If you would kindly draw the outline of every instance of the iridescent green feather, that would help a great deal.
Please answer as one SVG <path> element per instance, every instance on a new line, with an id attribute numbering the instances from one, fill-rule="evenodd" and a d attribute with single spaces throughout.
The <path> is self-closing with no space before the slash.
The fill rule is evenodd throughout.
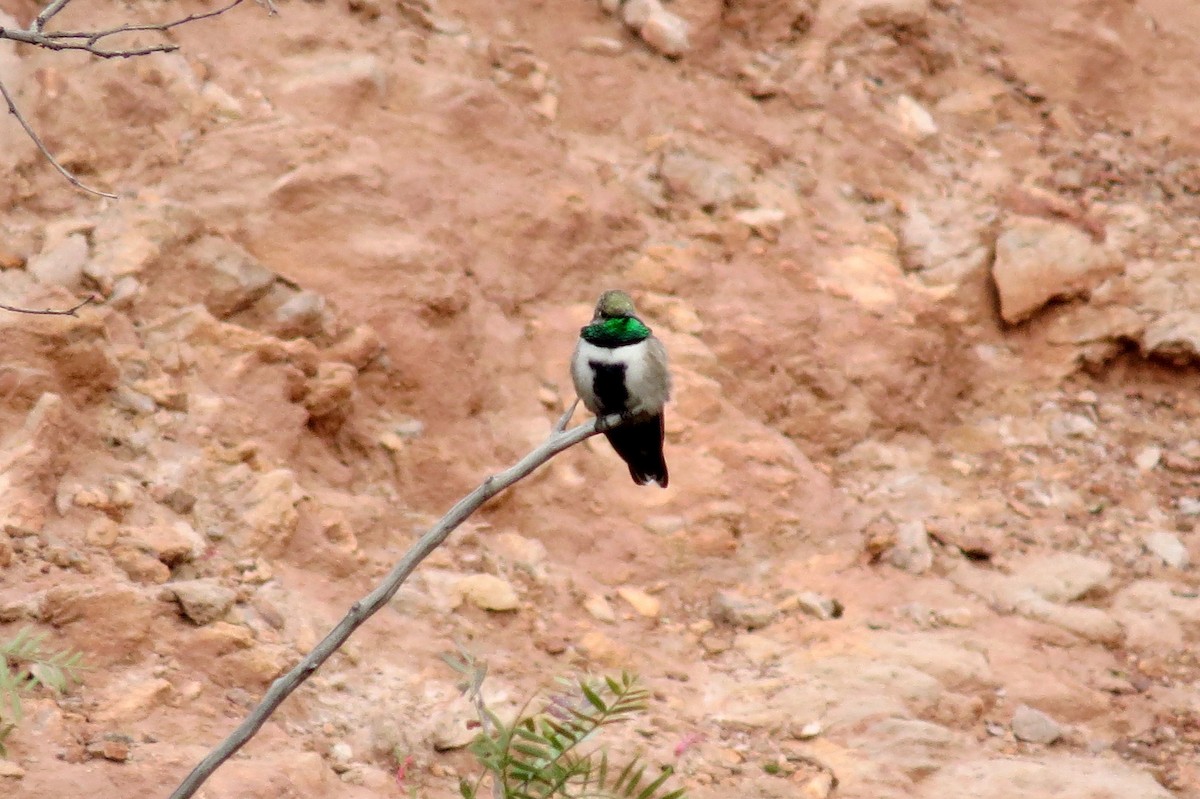
<path id="1" fill-rule="evenodd" d="M 581 335 L 584 340 L 591 344 L 602 347 L 615 347 L 638 343 L 651 335 L 651 330 L 639 320 L 633 317 L 617 317 L 599 320 L 581 329 Z"/>

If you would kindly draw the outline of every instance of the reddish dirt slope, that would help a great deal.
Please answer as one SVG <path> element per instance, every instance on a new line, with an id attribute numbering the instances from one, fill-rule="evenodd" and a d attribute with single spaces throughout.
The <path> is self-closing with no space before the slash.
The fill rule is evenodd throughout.
<path id="1" fill-rule="evenodd" d="M 86 655 L 91 670 L 66 697 L 33 696 L 0 764 L 0 796 L 164 796 L 455 499 L 541 441 L 572 392 L 565 364 L 599 290 L 626 287 L 671 352 L 677 395 L 667 414 L 671 489 L 637 488 L 603 440 L 573 448 L 473 518 L 203 789 L 209 798 L 455 796 L 473 718 L 439 656 L 460 641 L 490 663 L 486 699 L 503 714 L 561 674 L 635 669 L 654 691 L 649 714 L 614 740 L 676 770 L 695 797 L 1200 797 L 1200 582 L 1191 563 L 1200 560 L 1200 297 L 1197 140 L 1200 8 L 1186 1 L 681 0 L 666 6 L 691 26 L 687 53 L 665 59 L 593 2 L 282 2 L 274 19 L 252 4 L 176 31 L 179 53 L 110 63 L 0 44 L 0 76 L 53 150 L 86 181 L 122 194 L 115 203 L 72 192 L 9 117 L 0 128 L 0 303 L 66 307 L 90 291 L 105 299 L 76 318 L 0 316 L 0 641 L 28 624 Z M 140 19 L 206 8 L 190 1 L 175 9 L 140 2 L 118 11 Z M 100 25 L 102 11 L 79 3 L 61 15 L 65 27 Z M 0 11 L 27 23 L 36 4 L 0 0 Z"/>

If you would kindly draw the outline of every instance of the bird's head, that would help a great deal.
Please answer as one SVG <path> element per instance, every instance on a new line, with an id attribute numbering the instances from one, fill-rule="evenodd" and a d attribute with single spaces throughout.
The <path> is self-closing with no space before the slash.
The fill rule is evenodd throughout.
<path id="1" fill-rule="evenodd" d="M 596 305 L 594 319 L 596 321 L 615 318 L 637 318 L 637 313 L 633 301 L 628 294 L 620 290 L 608 290 L 601 295 Z"/>

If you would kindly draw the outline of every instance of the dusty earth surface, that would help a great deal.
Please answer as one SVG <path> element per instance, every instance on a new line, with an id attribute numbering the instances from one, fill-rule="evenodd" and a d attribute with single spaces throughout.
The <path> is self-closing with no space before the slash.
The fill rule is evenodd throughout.
<path id="1" fill-rule="evenodd" d="M 478 514 L 201 791 L 210 798 L 450 796 L 472 767 L 470 713 L 440 655 L 460 642 L 490 663 L 485 697 L 502 714 L 561 675 L 635 669 L 654 692 L 650 712 L 614 740 L 674 769 L 695 797 L 1200 797 L 1200 541 L 1200 138 L 1200 7 L 1189 0 L 678 0 L 670 5 L 498 0 L 280 2 L 277 18 L 252 5 L 174 31 L 174 54 L 105 63 L 0 43 L 0 75 L 51 148 L 87 182 L 123 195 L 116 203 L 73 192 L 8 116 L 0 127 L 0 302 L 65 308 L 91 291 L 104 300 L 73 318 L 0 315 L 0 638 L 30 625 L 88 658 L 84 683 L 63 696 L 34 695 L 0 765 L 3 797 L 163 797 L 452 502 L 543 439 L 571 392 L 565 363 L 596 294 L 615 285 L 631 290 L 672 355 L 677 395 L 668 412 L 669 490 L 635 487 L 603 440 L 573 448 Z M 76 28 L 204 10 L 193 2 L 69 6 L 60 22 Z M 24 25 L 38 9 L 28 0 L 0 0 L 0 9 Z"/>

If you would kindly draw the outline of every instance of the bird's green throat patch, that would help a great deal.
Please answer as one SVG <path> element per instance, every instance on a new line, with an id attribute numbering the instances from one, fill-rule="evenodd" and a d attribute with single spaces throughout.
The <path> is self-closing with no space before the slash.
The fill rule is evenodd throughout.
<path id="1" fill-rule="evenodd" d="M 589 343 L 599 347 L 614 348 L 641 342 L 651 335 L 651 330 L 639 320 L 633 317 L 615 317 L 601 320 L 582 328 L 581 337 Z"/>

